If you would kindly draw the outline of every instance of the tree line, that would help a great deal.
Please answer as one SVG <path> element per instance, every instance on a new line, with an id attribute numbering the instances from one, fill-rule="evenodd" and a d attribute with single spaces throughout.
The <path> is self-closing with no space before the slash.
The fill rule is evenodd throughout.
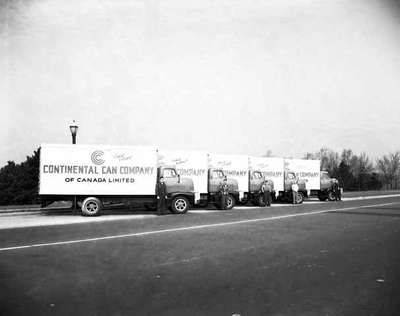
<path id="1" fill-rule="evenodd" d="M 10 205 L 33 204 L 38 202 L 39 169 L 39 158 L 40 150 L 38 149 L 34 151 L 33 156 L 27 156 L 25 161 L 17 165 L 14 161 L 8 161 L 7 165 L 3 166 L 0 170 L 0 205 Z"/>
<path id="2" fill-rule="evenodd" d="M 338 179 L 341 187 L 346 191 L 380 190 L 380 189 L 391 190 L 395 190 L 399 189 L 400 164 L 400 152 L 390 153 L 378 158 L 375 160 L 371 159 L 365 152 L 358 154 L 354 153 L 351 149 L 343 149 L 341 153 L 335 151 L 325 147 L 322 147 L 319 152 L 313 153 L 306 153 L 303 158 L 308 159 L 321 159 L 321 169 L 326 171 L 333 177 Z"/>
<path id="3" fill-rule="evenodd" d="M 303 158 L 308 159 L 321 159 L 321 170 L 327 171 L 331 176 L 338 179 L 341 187 L 346 191 L 381 190 L 379 189 L 391 190 L 395 190 L 399 189 L 400 171 L 400 152 L 390 153 L 375 160 L 371 159 L 366 153 L 355 154 L 351 149 L 345 149 L 340 153 L 324 147 L 317 152 L 313 153 L 306 153 Z M 39 163 L 40 149 L 36 149 L 31 156 L 27 156 L 24 162 L 18 164 L 9 160 L 7 164 L 0 169 L 0 205 L 34 204 L 38 202 L 39 168 Z M 267 156 L 273 155 L 269 150 Z"/>

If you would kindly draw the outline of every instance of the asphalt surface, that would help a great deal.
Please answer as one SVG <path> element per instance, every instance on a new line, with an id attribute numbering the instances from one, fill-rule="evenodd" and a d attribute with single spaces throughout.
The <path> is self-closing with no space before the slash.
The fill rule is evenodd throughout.
<path id="1" fill-rule="evenodd" d="M 0 229 L 0 315 L 7 315 L 224 315 L 399 315 L 400 309 L 400 197 L 325 203 L 311 203 L 295 206 L 276 206 L 272 208 L 244 208 L 228 211 L 191 212 L 185 215 L 150 216 L 140 217 L 130 214 L 119 219 L 64 225 L 55 225 Z"/>

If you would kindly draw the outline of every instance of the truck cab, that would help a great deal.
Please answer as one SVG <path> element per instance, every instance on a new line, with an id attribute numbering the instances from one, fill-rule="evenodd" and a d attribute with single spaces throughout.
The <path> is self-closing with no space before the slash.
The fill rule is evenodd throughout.
<path id="1" fill-rule="evenodd" d="M 257 170 L 253 170 L 249 172 L 249 192 L 250 194 L 254 194 L 260 192 L 261 187 L 264 181 L 264 177 L 262 172 Z"/>
<path id="2" fill-rule="evenodd" d="M 296 175 L 295 172 L 289 171 L 285 171 L 284 176 L 284 192 L 282 193 L 283 199 L 287 200 L 291 200 L 292 198 L 292 186 L 295 181 L 298 185 L 298 189 L 297 202 L 299 204 L 303 202 L 305 196 L 307 196 L 306 184 L 304 180 L 300 180 Z"/>
<path id="3" fill-rule="evenodd" d="M 333 201 L 334 199 L 333 191 L 333 187 L 335 183 L 338 183 L 338 180 L 335 178 L 331 178 L 328 173 L 329 172 L 323 171 L 321 171 L 320 176 L 320 190 L 318 193 L 318 197 L 321 201 L 325 201 L 328 200 Z"/>
<path id="4" fill-rule="evenodd" d="M 261 206 L 263 202 L 263 198 L 260 193 L 261 192 L 261 188 L 266 178 L 263 172 L 259 170 L 250 170 L 249 173 L 249 182 L 248 186 L 249 190 L 246 195 L 246 201 L 250 201 L 253 205 L 256 205 Z M 272 191 L 271 193 L 274 200 L 275 198 L 274 184 L 272 180 L 267 180 L 272 187 Z"/>
<path id="5" fill-rule="evenodd" d="M 211 200 L 218 202 L 219 198 L 219 189 L 225 177 L 225 173 L 222 169 L 210 168 L 208 171 L 208 193 Z M 229 189 L 228 205 L 227 208 L 230 209 L 234 207 L 236 201 L 239 201 L 239 197 L 238 182 L 234 179 L 227 178 L 227 182 Z"/>
<path id="6" fill-rule="evenodd" d="M 189 205 L 194 205 L 194 187 L 193 180 L 189 178 L 182 178 L 177 172 L 174 166 L 161 166 L 157 168 L 157 183 L 162 175 L 163 178 L 166 185 L 168 201 L 168 204 L 173 213 L 185 213 L 189 207 Z"/>

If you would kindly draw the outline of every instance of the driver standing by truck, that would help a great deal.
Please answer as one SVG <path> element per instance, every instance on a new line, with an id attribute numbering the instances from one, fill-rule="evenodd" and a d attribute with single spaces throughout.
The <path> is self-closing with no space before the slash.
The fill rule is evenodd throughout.
<path id="1" fill-rule="evenodd" d="M 164 180 L 165 179 L 161 176 L 156 186 L 157 206 L 157 215 L 166 215 L 166 200 L 167 196 L 166 187 Z"/>
<path id="2" fill-rule="evenodd" d="M 299 187 L 297 183 L 297 180 L 295 180 L 292 185 L 291 190 L 292 188 L 292 192 L 293 204 L 297 204 L 297 199 L 298 191 Z"/>
<path id="3" fill-rule="evenodd" d="M 222 210 L 226 210 L 227 208 L 227 198 L 229 190 L 229 187 L 227 183 L 227 177 L 225 176 L 222 183 L 221 184 L 219 188 L 220 196 L 221 200 L 220 201 Z"/>
<path id="4" fill-rule="evenodd" d="M 336 181 L 333 185 L 333 191 L 335 199 L 335 201 L 341 201 L 341 190 L 337 182 Z"/>
<path id="5" fill-rule="evenodd" d="M 268 206 L 267 207 L 271 206 L 271 202 L 272 198 L 271 197 L 272 187 L 270 181 L 265 178 L 265 179 L 262 185 L 261 190 L 263 197 L 264 206 Z"/>

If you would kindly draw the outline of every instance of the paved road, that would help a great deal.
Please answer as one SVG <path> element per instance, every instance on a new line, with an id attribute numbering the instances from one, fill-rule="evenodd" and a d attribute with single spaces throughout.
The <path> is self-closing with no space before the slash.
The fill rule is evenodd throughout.
<path id="1" fill-rule="evenodd" d="M 195 212 L 182 216 L 171 215 L 163 217 L 127 215 L 121 219 L 63 225 L 0 229 L 0 315 L 38 314 L 77 315 L 343 315 L 397 315 L 400 310 L 400 207 L 400 197 L 389 198 L 329 203 L 312 203 L 296 206 L 282 206 L 271 208 L 250 208 L 221 212 Z"/>

